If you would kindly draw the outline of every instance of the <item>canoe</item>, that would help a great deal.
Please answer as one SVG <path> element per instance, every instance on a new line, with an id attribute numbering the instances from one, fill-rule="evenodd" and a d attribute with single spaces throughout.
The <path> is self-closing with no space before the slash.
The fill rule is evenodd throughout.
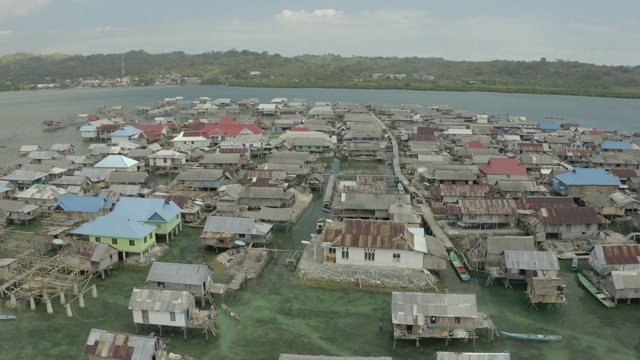
<path id="1" fill-rule="evenodd" d="M 14 315 L 10 315 L 0 314 L 0 320 L 15 320 L 16 318 L 16 316 Z"/>
<path id="2" fill-rule="evenodd" d="M 239 321 L 240 319 L 240 317 L 229 307 L 225 304 L 222 304 L 222 308 L 227 312 L 229 313 L 229 315 Z"/>
<path id="3" fill-rule="evenodd" d="M 550 342 L 559 341 L 563 338 L 559 335 L 553 335 L 533 334 L 517 333 L 513 333 L 502 331 L 500 331 L 504 337 L 517 339 L 524 340 L 539 341 Z"/>
<path id="4" fill-rule="evenodd" d="M 463 281 L 468 281 L 471 279 L 461 260 L 460 260 L 455 252 L 456 251 L 451 251 L 449 254 L 450 259 L 453 266 L 456 271 L 460 277 Z"/>
<path id="5" fill-rule="evenodd" d="M 608 308 L 611 308 L 617 305 L 604 294 L 593 285 L 586 277 L 581 274 L 578 274 L 578 278 L 584 287 L 605 306 Z"/>
<path id="6" fill-rule="evenodd" d="M 579 260 L 578 256 L 574 256 L 573 261 L 572 259 L 572 264 L 571 266 L 573 271 L 577 271 L 579 262 Z"/>

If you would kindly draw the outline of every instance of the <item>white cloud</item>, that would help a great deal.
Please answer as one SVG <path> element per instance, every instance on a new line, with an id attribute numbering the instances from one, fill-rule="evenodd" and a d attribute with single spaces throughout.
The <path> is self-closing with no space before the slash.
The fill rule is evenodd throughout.
<path id="1" fill-rule="evenodd" d="M 294 24 L 306 24 L 310 23 L 319 24 L 323 24 L 340 22 L 344 17 L 344 12 L 333 9 L 317 9 L 311 12 L 303 11 L 305 10 L 298 11 L 294 11 L 286 9 L 274 17 L 276 22 L 283 25 Z"/>
<path id="2" fill-rule="evenodd" d="M 40 10 L 47 6 L 52 0 L 0 0 L 0 18 L 7 18 L 17 16 L 23 16 Z"/>
<path id="3" fill-rule="evenodd" d="M 7 37 L 12 35 L 13 33 L 13 31 L 5 30 L 0 30 L 0 37 Z"/>
<path id="4" fill-rule="evenodd" d="M 127 31 L 128 29 L 129 28 L 124 28 L 108 26 L 103 26 L 105 27 L 99 27 L 95 28 L 95 32 L 118 32 Z"/>

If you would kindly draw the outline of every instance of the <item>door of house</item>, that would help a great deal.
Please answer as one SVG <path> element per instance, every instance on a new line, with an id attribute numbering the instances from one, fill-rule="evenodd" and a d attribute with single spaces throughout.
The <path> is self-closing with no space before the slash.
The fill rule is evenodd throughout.
<path id="1" fill-rule="evenodd" d="M 149 314 L 147 310 L 142 310 L 142 320 L 144 324 L 148 324 L 149 322 Z"/>

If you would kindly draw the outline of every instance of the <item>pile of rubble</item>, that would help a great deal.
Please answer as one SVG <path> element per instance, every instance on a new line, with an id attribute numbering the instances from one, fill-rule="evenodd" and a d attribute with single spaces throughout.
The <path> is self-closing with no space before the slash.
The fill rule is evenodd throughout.
<path id="1" fill-rule="evenodd" d="M 267 263 L 269 257 L 267 252 L 262 250 L 245 248 L 241 250 L 231 249 L 218 255 L 216 259 L 219 262 L 224 265 L 231 275 L 233 275 L 244 272 L 247 276 L 248 279 L 252 279 L 258 276 Z"/>

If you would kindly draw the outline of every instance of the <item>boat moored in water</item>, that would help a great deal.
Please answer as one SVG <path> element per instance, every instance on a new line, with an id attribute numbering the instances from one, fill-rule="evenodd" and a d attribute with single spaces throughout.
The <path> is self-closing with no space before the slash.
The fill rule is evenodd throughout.
<path id="1" fill-rule="evenodd" d="M 515 333 L 500 331 L 500 332 L 504 337 L 523 340 L 539 341 L 548 342 L 554 342 L 562 340 L 562 337 L 559 335 L 547 335 L 541 334 L 519 333 Z"/>
<path id="2" fill-rule="evenodd" d="M 582 285 L 607 308 L 611 308 L 616 306 L 616 304 L 603 293 L 594 285 L 582 274 L 578 274 L 578 278 Z"/>
<path id="3" fill-rule="evenodd" d="M 464 266 L 464 265 L 455 252 L 456 251 L 451 251 L 449 254 L 450 259 L 453 266 L 460 277 L 462 281 L 468 281 L 471 279 L 469 274 Z"/>

